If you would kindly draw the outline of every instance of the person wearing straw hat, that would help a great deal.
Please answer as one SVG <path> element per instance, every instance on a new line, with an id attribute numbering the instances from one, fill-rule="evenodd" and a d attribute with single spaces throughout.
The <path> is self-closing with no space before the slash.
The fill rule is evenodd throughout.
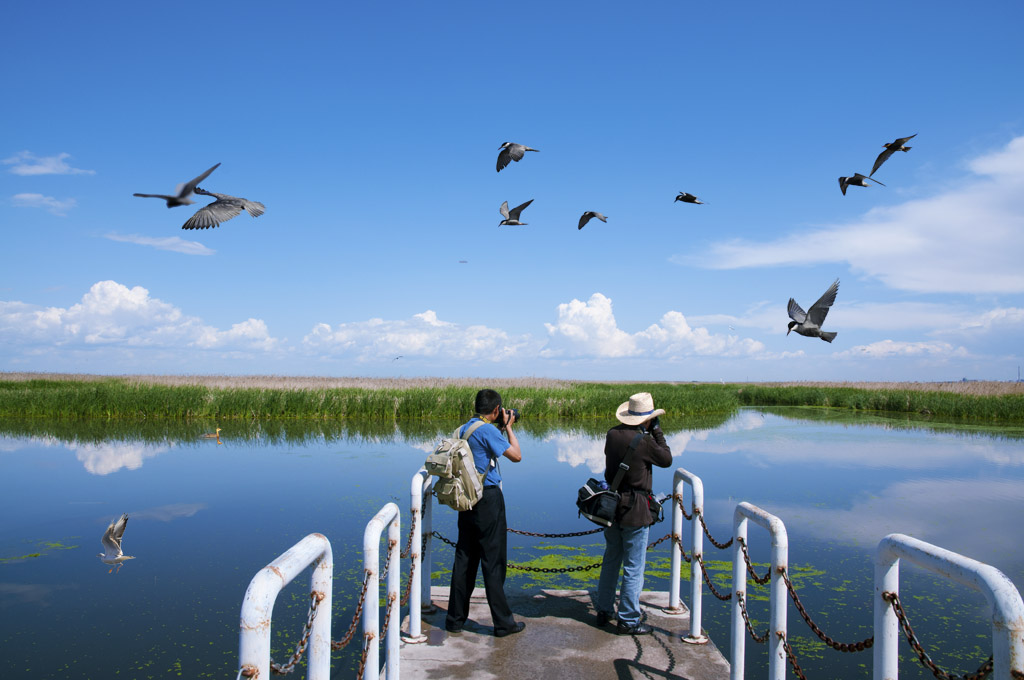
<path id="1" fill-rule="evenodd" d="M 643 586 L 649 528 L 656 520 L 657 513 L 652 513 L 653 466 L 668 468 L 672 462 L 672 456 L 657 418 L 666 411 L 654 407 L 653 396 L 648 393 L 637 393 L 617 408 L 616 417 L 622 423 L 608 430 L 605 446 L 606 480 L 610 485 L 629 451 L 633 447 L 625 475 L 617 489 L 621 495 L 615 522 L 604 530 L 606 544 L 597 593 L 597 624 L 604 627 L 616 616 L 614 607 L 617 584 L 622 573 L 616 632 L 620 634 L 641 635 L 652 633 L 651 626 L 643 622 L 639 599 Z"/>

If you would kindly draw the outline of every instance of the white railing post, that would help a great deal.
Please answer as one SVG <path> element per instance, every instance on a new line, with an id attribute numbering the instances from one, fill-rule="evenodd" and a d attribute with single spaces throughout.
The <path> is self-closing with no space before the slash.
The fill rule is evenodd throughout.
<path id="1" fill-rule="evenodd" d="M 672 506 L 673 510 L 672 534 L 681 541 L 683 516 L 681 505 L 683 499 L 685 484 L 689 483 L 692 489 L 691 526 L 691 556 L 690 569 L 691 573 L 690 606 L 690 634 L 680 639 L 691 644 L 707 644 L 709 640 L 702 632 L 702 593 L 703 587 L 701 561 L 703 546 L 703 536 L 698 513 L 703 513 L 703 485 L 701 479 L 683 468 L 677 468 L 674 474 Z M 669 607 L 667 611 L 671 613 L 681 611 L 680 606 L 682 547 L 673 540 L 673 546 L 671 556 L 671 568 L 673 576 L 670 582 Z M 680 498 L 679 504 L 675 500 L 675 496 Z"/>
<path id="2" fill-rule="evenodd" d="M 388 527 L 388 556 L 387 591 L 385 606 L 388 625 L 385 642 L 385 680 L 399 680 L 400 582 L 401 567 L 400 562 L 401 541 L 400 528 L 400 513 L 396 504 L 388 503 L 368 522 L 364 534 L 363 548 L 364 554 L 364 571 L 367 575 L 367 603 L 363 610 L 362 616 L 364 639 L 368 647 L 366 663 L 362 680 L 378 680 L 380 673 L 379 650 L 379 544 L 384 528 Z"/>
<path id="3" fill-rule="evenodd" d="M 430 599 L 430 562 L 423 559 L 421 547 L 425 529 L 429 532 L 424 525 L 430 512 L 429 501 L 424 502 L 424 496 L 432 489 L 433 479 L 422 467 L 418 472 L 413 476 L 411 484 L 410 503 L 413 528 L 410 551 L 411 567 L 413 577 L 409 585 L 409 629 L 407 634 L 401 637 L 403 642 L 413 644 L 426 642 L 428 638 L 422 632 L 422 592 L 426 590 L 428 603 Z M 427 578 L 422 578 L 425 573 Z"/>
<path id="4" fill-rule="evenodd" d="M 874 630 L 875 640 L 873 656 L 875 680 L 895 680 L 898 676 L 898 619 L 890 602 L 884 600 L 884 592 L 899 594 L 899 562 L 902 557 L 922 568 L 941 575 L 983 593 L 992 611 L 993 680 L 1010 680 L 1013 671 L 1024 672 L 1024 602 L 1013 583 L 996 568 L 914 538 L 900 534 L 891 534 L 880 540 L 875 557 Z"/>
<path id="5" fill-rule="evenodd" d="M 257 573 L 248 586 L 241 609 L 239 646 L 240 668 L 254 669 L 258 678 L 270 678 L 270 637 L 273 606 L 279 592 L 310 564 L 314 565 L 311 581 L 311 591 L 321 597 L 312 626 L 308 646 L 307 679 L 312 680 L 328 680 L 330 675 L 330 657 L 333 557 L 330 543 L 323 534 L 313 533 L 308 535 Z"/>
<path id="6" fill-rule="evenodd" d="M 747 519 L 752 520 L 769 531 L 771 540 L 770 596 L 769 663 L 769 680 L 785 680 L 787 658 L 785 653 L 783 637 L 787 632 L 788 593 L 781 573 L 788 570 L 788 535 L 781 519 L 748 502 L 740 502 L 734 511 L 733 548 L 733 594 L 731 628 L 731 680 L 741 680 L 744 676 L 744 663 L 746 632 L 741 610 L 740 597 L 746 602 L 746 566 L 743 554 L 743 544 L 747 543 Z"/>

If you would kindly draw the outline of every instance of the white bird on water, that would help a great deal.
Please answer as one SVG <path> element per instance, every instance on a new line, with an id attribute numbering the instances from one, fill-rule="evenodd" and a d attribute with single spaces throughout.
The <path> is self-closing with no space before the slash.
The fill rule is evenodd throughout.
<path id="1" fill-rule="evenodd" d="M 133 556 L 124 555 L 121 546 L 122 539 L 126 526 L 128 516 L 125 512 L 119 519 L 112 520 L 101 539 L 101 543 L 106 551 L 97 555 L 105 565 L 115 565 L 118 572 L 123 561 L 136 558 Z M 113 566 L 107 573 L 114 572 Z"/>

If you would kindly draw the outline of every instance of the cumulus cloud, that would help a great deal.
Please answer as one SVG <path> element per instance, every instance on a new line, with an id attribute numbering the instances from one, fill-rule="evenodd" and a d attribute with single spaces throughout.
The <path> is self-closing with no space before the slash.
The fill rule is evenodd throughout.
<path id="1" fill-rule="evenodd" d="M 0 162 L 6 165 L 11 165 L 9 172 L 17 175 L 28 176 L 54 174 L 95 174 L 95 170 L 86 170 L 71 167 L 66 160 L 72 157 L 67 153 L 61 153 L 54 156 L 39 157 L 28 151 L 22 151 Z"/>
<path id="2" fill-rule="evenodd" d="M 237 351 L 242 350 L 273 350 L 281 342 L 271 337 L 264 322 L 255 318 L 232 325 L 229 330 L 222 331 L 205 324 L 197 317 L 187 316 L 176 306 L 150 296 L 149 291 L 141 286 L 131 288 L 110 280 L 95 283 L 79 302 L 67 308 L 41 307 L 20 302 L 0 302 L 0 335 L 17 344 L 44 344 L 56 346 L 158 348 L 184 349 L 191 348 Z"/>
<path id="3" fill-rule="evenodd" d="M 40 208 L 48 210 L 52 214 L 59 216 L 65 216 L 69 210 L 77 206 L 77 200 L 70 198 L 61 200 L 57 198 L 36 193 L 21 193 L 12 196 L 12 204 L 17 207 Z"/>
<path id="4" fill-rule="evenodd" d="M 719 269 L 846 262 L 854 270 L 878 279 L 891 288 L 919 292 L 986 293 L 1024 293 L 1024 268 L 1020 267 L 1019 254 L 1024 251 L 1024 137 L 1015 138 L 1003 149 L 968 162 L 971 174 L 932 196 L 872 210 L 850 223 L 829 225 L 766 242 L 731 240 L 712 245 L 709 253 L 673 258 L 675 262 Z"/>
<path id="5" fill-rule="evenodd" d="M 558 306 L 557 319 L 554 324 L 544 323 L 548 333 L 548 342 L 540 352 L 543 357 L 583 356 L 605 358 L 631 357 L 708 356 L 753 356 L 766 352 L 763 343 L 750 339 L 742 339 L 733 335 L 713 334 L 703 327 L 692 328 L 682 313 L 675 311 L 666 312 L 658 322 L 641 331 L 632 334 L 618 328 L 612 309 L 612 301 L 600 293 L 594 293 L 586 303 L 576 299 Z"/>
<path id="6" fill-rule="evenodd" d="M 172 237 L 150 237 L 134 234 L 124 234 L 110 233 L 103 236 L 110 240 L 152 247 L 157 249 L 191 255 L 213 255 L 216 251 L 196 241 L 188 241 L 176 236 Z"/>
<path id="7" fill-rule="evenodd" d="M 320 322 L 302 339 L 306 350 L 336 355 L 350 355 L 361 361 L 391 359 L 397 355 L 412 355 L 450 358 L 460 360 L 485 360 L 498 362 L 516 357 L 525 352 L 531 344 L 529 337 L 515 337 L 501 330 L 479 325 L 462 325 L 440 320 L 434 311 L 428 310 L 409 319 L 388 321 L 378 318 L 357 322 L 341 323 L 334 327 Z"/>

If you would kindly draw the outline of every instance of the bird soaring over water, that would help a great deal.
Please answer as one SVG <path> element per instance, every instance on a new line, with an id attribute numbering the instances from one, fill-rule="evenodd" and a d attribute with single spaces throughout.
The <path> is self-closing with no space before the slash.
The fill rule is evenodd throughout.
<path id="1" fill-rule="evenodd" d="M 168 208 L 171 208 L 183 205 L 190 205 L 195 202 L 189 199 L 199 183 L 208 177 L 220 164 L 219 162 L 199 176 L 184 184 L 178 185 L 176 196 L 136 193 L 132 194 L 137 197 L 151 197 L 164 199 Z"/>
<path id="2" fill-rule="evenodd" d="M 104 548 L 105 552 L 97 555 L 105 565 L 116 565 L 118 572 L 123 561 L 136 558 L 133 556 L 124 555 L 121 546 L 123 536 L 128 518 L 128 514 L 122 514 L 120 518 L 112 521 L 102 536 L 101 543 Z M 113 566 L 107 573 L 114 571 Z"/>
<path id="3" fill-rule="evenodd" d="M 696 204 L 704 204 L 704 202 L 700 200 L 694 195 L 687 192 L 681 192 L 675 198 L 674 202 L 679 201 Z"/>
<path id="4" fill-rule="evenodd" d="M 848 186 L 858 186 L 865 187 L 869 186 L 866 180 L 870 179 L 872 181 L 884 186 L 884 184 L 872 178 L 855 172 L 855 175 L 851 177 L 839 177 L 838 180 L 843 195 L 845 195 Z"/>
<path id="5" fill-rule="evenodd" d="M 496 166 L 498 172 L 509 165 L 511 161 L 520 161 L 524 156 L 526 151 L 540 152 L 540 151 L 518 143 L 505 142 L 501 145 Z"/>
<path id="6" fill-rule="evenodd" d="M 586 211 L 581 217 L 579 221 L 578 228 L 580 230 L 588 223 L 591 218 L 596 218 L 603 222 L 607 222 L 607 218 L 600 213 L 593 211 Z"/>
<path id="7" fill-rule="evenodd" d="M 533 198 L 510 210 L 506 200 L 500 208 L 500 213 L 504 218 L 499 224 L 499 226 L 506 225 L 517 226 L 524 226 L 528 224 L 519 221 L 520 217 L 522 211 L 533 202 Z"/>
<path id="8" fill-rule="evenodd" d="M 827 342 L 831 343 L 838 333 L 821 331 L 821 327 L 827 315 L 829 309 L 835 301 L 840 279 L 836 279 L 821 297 L 811 306 L 809 311 L 805 312 L 791 297 L 788 304 L 788 313 L 792 320 L 788 325 L 787 335 L 792 331 L 807 337 L 818 337 Z"/>
<path id="9" fill-rule="evenodd" d="M 205 206 L 196 212 L 181 228 L 186 229 L 204 229 L 217 226 L 221 223 L 231 219 L 239 214 L 244 210 L 254 218 L 264 214 L 265 206 L 261 203 L 242 198 L 206 191 L 199 187 L 195 187 L 195 194 L 214 196 L 217 200 Z"/>
<path id="10" fill-rule="evenodd" d="M 913 147 L 905 146 L 905 143 L 917 135 L 916 134 L 903 138 L 898 138 L 893 142 L 884 144 L 885 150 L 879 154 L 873 166 L 871 173 L 869 173 L 869 178 L 894 152 L 899 151 L 907 152 Z"/>

